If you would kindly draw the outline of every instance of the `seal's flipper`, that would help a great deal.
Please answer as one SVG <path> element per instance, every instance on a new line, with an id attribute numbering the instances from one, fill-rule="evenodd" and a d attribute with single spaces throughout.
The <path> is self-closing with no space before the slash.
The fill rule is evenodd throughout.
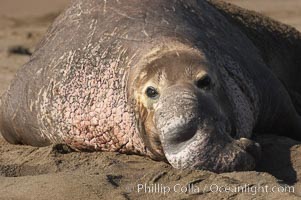
<path id="1" fill-rule="evenodd" d="M 217 0 L 206 0 L 224 15 L 229 21 L 235 25 L 252 41 L 259 51 L 267 65 L 282 82 L 291 90 L 301 94 L 301 33 L 292 27 L 281 23 L 255 12 L 244 9 L 234 5 Z"/>

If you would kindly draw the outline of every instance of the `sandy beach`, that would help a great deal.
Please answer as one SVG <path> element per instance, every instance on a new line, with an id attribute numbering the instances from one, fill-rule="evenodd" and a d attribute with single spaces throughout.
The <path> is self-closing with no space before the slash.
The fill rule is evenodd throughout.
<path id="1" fill-rule="evenodd" d="M 206 171 L 183 171 L 174 169 L 169 165 L 163 162 L 156 162 L 144 157 L 114 153 L 90 152 L 74 152 L 64 145 L 56 145 L 40 148 L 7 144 L 0 135 L 0 199 L 18 199 L 22 200 L 33 199 L 159 199 L 282 199 L 301 199 L 301 143 L 284 137 L 270 136 L 262 136 L 256 140 L 262 145 L 263 153 L 262 158 L 256 170 L 247 172 L 237 172 L 218 174 Z M 29 60 L 31 54 L 49 26 L 68 4 L 69 0 L 0 0 L 0 95 L 5 91 L 16 72 L 23 64 Z M 292 26 L 301 31 L 301 0 L 227 0 L 244 8 L 257 11 Z M 225 192 L 225 187 L 231 188 L 230 192 Z"/>

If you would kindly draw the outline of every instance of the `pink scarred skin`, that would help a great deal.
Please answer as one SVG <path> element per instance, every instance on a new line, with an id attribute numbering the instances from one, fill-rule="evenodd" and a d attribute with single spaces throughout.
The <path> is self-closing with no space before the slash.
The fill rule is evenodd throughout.
<path id="1" fill-rule="evenodd" d="M 9 90 L 4 94 L 5 108 L 13 110 L 3 112 L 10 114 L 1 121 L 3 132 L 7 133 L 6 139 L 12 143 L 18 143 L 36 146 L 44 146 L 54 143 L 65 143 L 74 149 L 81 151 L 111 151 L 152 156 L 139 135 L 137 115 L 135 104 L 128 94 L 129 68 L 134 67 L 135 56 L 142 53 L 139 46 L 135 45 L 129 40 L 115 39 L 121 35 L 128 34 L 130 21 L 127 21 L 127 17 L 103 10 L 104 1 L 94 1 L 88 2 L 77 0 L 61 15 L 57 19 L 48 31 L 45 37 L 40 43 L 30 61 L 21 68 Z M 103 21 L 96 15 L 105 15 L 106 21 L 105 30 L 102 25 Z M 11 101 L 10 97 L 20 95 L 25 98 L 20 98 L 17 102 Z M 132 27 L 132 31 L 136 31 L 136 27 Z"/>
<path id="2" fill-rule="evenodd" d="M 54 132 L 58 134 L 64 141 L 72 147 L 78 150 L 89 150 L 130 152 L 142 154 L 146 154 L 146 150 L 143 143 L 137 135 L 137 131 L 135 121 L 135 115 L 132 111 L 128 103 L 126 92 L 125 83 L 120 84 L 119 74 L 116 74 L 118 67 L 119 62 L 118 59 L 107 64 L 101 63 L 101 56 L 96 65 L 100 67 L 96 69 L 90 64 L 88 59 L 81 64 L 82 70 L 72 73 L 72 68 L 66 67 L 62 73 L 66 74 L 54 88 L 47 88 L 44 92 L 48 94 L 55 92 L 50 105 L 50 99 L 46 96 L 41 107 L 42 112 L 40 114 L 41 119 L 45 118 L 49 111 L 56 124 Z M 73 55 L 69 55 L 67 66 L 72 64 Z M 45 129 L 45 136 L 49 138 L 49 133 Z M 99 68 L 103 71 L 98 72 Z M 106 55 L 102 55 L 104 58 Z"/>

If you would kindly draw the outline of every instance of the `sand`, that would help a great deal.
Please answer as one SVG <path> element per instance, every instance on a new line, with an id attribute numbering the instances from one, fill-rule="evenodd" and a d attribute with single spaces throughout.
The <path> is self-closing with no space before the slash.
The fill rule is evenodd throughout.
<path id="1" fill-rule="evenodd" d="M 279 199 L 283 198 L 290 199 L 299 199 L 301 195 L 301 158 L 301 143 L 287 138 L 267 135 L 257 139 L 263 148 L 263 156 L 256 170 L 247 172 L 237 172 L 217 174 L 206 171 L 186 171 L 176 170 L 166 163 L 153 161 L 147 158 L 131 155 L 124 155 L 116 153 L 86 152 L 73 152 L 67 147 L 63 145 L 54 145 L 42 148 L 12 145 L 6 143 L 0 136 L 0 199 L 122 199 L 234 199 Z M 29 56 L 13 53 L 18 52 L 25 54 L 33 52 L 36 45 L 44 34 L 47 28 L 68 3 L 68 0 L 0 0 L 0 94 L 2 94 L 20 66 L 29 60 Z M 228 0 L 234 3 L 247 8 L 258 11 L 297 28 L 301 31 L 301 0 Z"/>

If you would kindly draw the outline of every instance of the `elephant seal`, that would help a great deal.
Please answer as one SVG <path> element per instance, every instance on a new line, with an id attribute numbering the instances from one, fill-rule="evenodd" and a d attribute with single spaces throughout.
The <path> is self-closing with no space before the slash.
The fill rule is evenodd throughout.
<path id="1" fill-rule="evenodd" d="M 74 149 L 81 151 L 115 151 L 123 153 L 146 155 L 156 160 L 167 161 L 176 168 L 204 169 L 219 172 L 246 170 L 253 170 L 260 155 L 260 146 L 251 139 L 254 135 L 264 133 L 282 134 L 297 139 L 301 139 L 301 121 L 292 97 L 300 94 L 300 56 L 292 57 L 290 51 L 300 52 L 300 33 L 289 27 L 285 34 L 280 34 L 282 29 L 270 29 L 282 25 L 259 15 L 255 15 L 259 19 L 248 23 L 249 17 L 255 14 L 235 7 L 223 6 L 222 2 L 197 0 L 155 0 L 151 1 L 131 0 L 118 1 L 94 0 L 75 0 L 67 10 L 58 17 L 36 49 L 29 62 L 22 67 L 2 99 L 0 118 L 0 131 L 9 143 L 44 146 L 54 143 L 65 143 Z M 284 49 L 273 48 L 273 44 L 288 47 Z M 262 34 L 257 35 L 255 27 L 259 27 Z"/>

